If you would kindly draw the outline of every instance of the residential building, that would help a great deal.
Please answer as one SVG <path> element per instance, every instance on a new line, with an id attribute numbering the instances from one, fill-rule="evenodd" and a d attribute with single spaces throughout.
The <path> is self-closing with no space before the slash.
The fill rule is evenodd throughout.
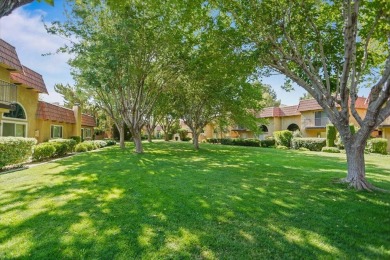
<path id="1" fill-rule="evenodd" d="M 68 138 L 72 136 L 82 136 L 85 138 L 92 138 L 95 122 L 94 118 L 88 115 L 82 114 L 80 108 L 76 106 L 70 109 L 38 100 L 40 93 L 48 94 L 43 78 L 40 74 L 21 64 L 15 48 L 0 38 L 0 136 L 33 137 L 41 142 L 56 138 Z"/>

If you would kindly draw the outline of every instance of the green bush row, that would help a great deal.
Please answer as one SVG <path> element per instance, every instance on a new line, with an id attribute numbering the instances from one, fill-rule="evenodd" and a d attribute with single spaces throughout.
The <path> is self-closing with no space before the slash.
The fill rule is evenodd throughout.
<path id="1" fill-rule="evenodd" d="M 366 150 L 371 153 L 387 154 L 387 139 L 383 138 L 372 138 L 374 139 L 369 139 L 367 143 Z"/>
<path id="2" fill-rule="evenodd" d="M 333 153 L 340 153 L 340 150 L 336 147 L 330 147 L 326 146 L 321 149 L 322 152 Z"/>
<path id="3" fill-rule="evenodd" d="M 33 147 L 37 142 L 35 138 L 11 137 L 0 137 L 0 168 L 3 168 L 5 166 L 21 163 L 27 161 L 30 156 L 31 156 L 33 151 Z"/>
<path id="4" fill-rule="evenodd" d="M 229 145 L 246 146 L 259 147 L 260 145 L 260 140 L 256 139 L 250 139 L 232 138 L 225 138 L 221 139 L 221 144 L 225 145 Z"/>
<path id="5" fill-rule="evenodd" d="M 291 140 L 292 148 L 295 149 L 299 149 L 302 147 L 309 149 L 311 151 L 321 151 L 324 146 L 325 148 L 326 144 L 326 138 L 294 138 Z"/>

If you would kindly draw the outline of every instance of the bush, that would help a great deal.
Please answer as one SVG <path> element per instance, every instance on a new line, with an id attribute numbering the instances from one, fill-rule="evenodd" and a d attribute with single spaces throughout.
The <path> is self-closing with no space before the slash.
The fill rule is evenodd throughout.
<path id="1" fill-rule="evenodd" d="M 102 140 L 93 140 L 95 141 L 91 141 L 99 148 L 102 148 L 107 146 L 107 142 Z"/>
<path id="2" fill-rule="evenodd" d="M 367 147 L 366 148 L 368 152 L 372 153 L 387 154 L 387 139 L 383 138 L 372 138 L 374 139 L 369 139 L 367 143 Z"/>
<path id="3" fill-rule="evenodd" d="M 186 137 L 187 139 L 188 130 L 186 129 L 182 129 L 184 128 L 180 129 L 176 132 L 179 134 L 180 138 L 180 140 L 185 141 Z"/>
<path id="4" fill-rule="evenodd" d="M 116 141 L 114 140 L 108 139 L 103 140 L 106 142 L 107 146 L 111 146 L 116 144 Z"/>
<path id="5" fill-rule="evenodd" d="M 214 144 L 221 143 L 221 139 L 215 138 L 208 138 L 206 139 L 207 143 L 211 143 Z"/>
<path id="6" fill-rule="evenodd" d="M 288 150 L 289 148 L 287 146 L 279 145 L 275 147 L 277 148 L 276 149 L 284 150 Z"/>
<path id="7" fill-rule="evenodd" d="M 21 163 L 27 161 L 30 156 L 31 156 L 33 151 L 33 147 L 38 141 L 34 138 L 12 137 L 0 137 L 0 168 L 3 168 L 4 166 Z"/>
<path id="8" fill-rule="evenodd" d="M 80 143 L 81 143 L 82 139 L 81 141 L 81 136 L 72 136 L 69 138 L 76 141 L 76 145 Z"/>
<path id="9" fill-rule="evenodd" d="M 328 124 L 326 127 L 326 146 L 329 147 L 334 147 L 335 145 L 336 135 L 337 133 L 336 129 L 334 125 Z"/>
<path id="10" fill-rule="evenodd" d="M 186 138 L 182 138 L 181 140 L 187 142 L 193 140 L 189 137 L 184 137 Z"/>
<path id="11" fill-rule="evenodd" d="M 66 155 L 69 148 L 68 147 L 66 143 L 64 142 L 50 142 L 55 148 L 55 155 L 53 156 L 60 157 Z"/>
<path id="12" fill-rule="evenodd" d="M 293 133 L 293 138 L 298 138 L 303 137 L 301 131 L 299 130 L 295 130 L 297 131 L 293 131 L 293 132 L 292 135 Z"/>
<path id="13" fill-rule="evenodd" d="M 85 141 L 81 144 L 84 144 L 86 147 L 88 151 L 94 150 L 98 148 L 97 147 L 92 141 Z"/>
<path id="14" fill-rule="evenodd" d="M 324 146 L 325 148 L 326 144 L 326 139 L 324 138 L 293 138 L 291 142 L 292 144 L 292 148 L 295 149 L 299 149 L 302 147 L 309 149 L 311 151 L 321 151 Z"/>
<path id="15" fill-rule="evenodd" d="M 62 143 L 66 145 L 66 147 L 65 152 L 61 151 L 55 153 L 57 154 L 60 153 L 62 154 L 58 156 L 64 155 L 68 153 L 69 153 L 73 152 L 75 147 L 77 143 L 74 139 L 52 139 L 48 141 L 51 143 Z M 61 148 L 59 149 L 63 149 L 65 148 Z"/>
<path id="16" fill-rule="evenodd" d="M 46 143 L 41 143 L 37 145 L 34 147 L 34 151 L 32 155 L 33 160 L 35 161 L 39 161 L 47 159 L 54 157 L 56 153 L 56 149 L 54 144 L 53 143 L 45 142 Z"/>
<path id="17" fill-rule="evenodd" d="M 75 148 L 75 152 L 79 153 L 82 152 L 86 152 L 88 151 L 87 147 L 84 143 L 81 143 L 77 144 Z"/>
<path id="18" fill-rule="evenodd" d="M 326 146 L 321 149 L 322 152 L 333 153 L 340 153 L 340 150 L 336 147 L 330 147 Z"/>
<path id="19" fill-rule="evenodd" d="M 310 151 L 310 150 L 304 147 L 301 147 L 297 150 L 302 151 Z"/>
<path id="20" fill-rule="evenodd" d="M 260 146 L 263 147 L 274 147 L 275 145 L 275 139 L 268 139 L 264 140 L 261 140 L 260 142 Z"/>
<path id="21" fill-rule="evenodd" d="M 288 130 L 285 130 L 281 131 L 275 131 L 273 134 L 275 141 L 276 145 L 279 146 L 284 146 L 289 147 L 291 146 L 291 142 L 293 135 L 292 137 L 292 132 Z"/>
<path id="22" fill-rule="evenodd" d="M 246 146 L 259 147 L 260 145 L 260 140 L 256 139 L 251 139 L 253 138 L 248 139 L 234 138 L 233 139 L 229 138 L 224 138 L 222 139 L 217 139 L 220 140 L 221 144 L 226 145 Z"/>

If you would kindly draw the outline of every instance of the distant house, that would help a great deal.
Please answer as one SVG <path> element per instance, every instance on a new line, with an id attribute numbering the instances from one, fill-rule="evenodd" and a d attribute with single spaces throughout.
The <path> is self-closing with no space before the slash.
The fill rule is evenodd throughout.
<path id="1" fill-rule="evenodd" d="M 87 139 L 92 137 L 95 124 L 95 119 L 91 116 L 82 114 L 80 108 L 76 106 L 70 109 L 38 100 L 40 93 L 48 94 L 44 81 L 41 75 L 29 68 L 20 64 L 15 48 L 0 38 L 0 136 L 30 137 L 35 137 L 40 142 L 56 138 L 68 138 L 72 136 L 82 136 Z"/>
<path id="2" fill-rule="evenodd" d="M 274 131 L 287 130 L 295 131 L 299 129 L 304 137 L 325 137 L 326 131 L 326 125 L 330 123 L 330 122 L 325 112 L 315 99 L 309 99 L 307 100 L 301 100 L 298 105 L 281 107 L 269 107 L 262 110 L 258 115 L 258 117 L 268 119 L 268 125 L 262 125 L 263 134 L 262 137 L 272 136 Z M 390 152 L 390 118 L 387 118 L 372 135 L 375 137 L 382 137 L 387 139 L 389 144 L 388 148 Z M 364 117 L 368 108 L 367 99 L 363 97 L 357 98 L 355 106 L 358 114 L 362 117 Z M 358 125 L 355 119 L 351 115 L 350 120 L 351 124 Z"/>

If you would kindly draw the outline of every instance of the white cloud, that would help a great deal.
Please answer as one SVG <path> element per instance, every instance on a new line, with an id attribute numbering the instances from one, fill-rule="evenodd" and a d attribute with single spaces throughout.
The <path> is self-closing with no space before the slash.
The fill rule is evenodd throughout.
<path id="1" fill-rule="evenodd" d="M 44 95 L 43 99 L 49 102 L 58 102 L 63 103 L 62 97 L 58 94 L 54 92 L 54 84 L 59 83 L 68 83 L 72 84 L 73 80 L 70 74 L 70 66 L 66 63 L 70 56 L 66 54 L 57 54 L 46 56 L 42 56 L 42 54 L 51 53 L 55 53 L 57 49 L 65 44 L 66 40 L 60 37 L 47 33 L 41 18 L 47 14 L 41 10 L 35 10 L 28 12 L 22 8 L 18 8 L 10 15 L 0 19 L 0 38 L 8 42 L 15 47 L 22 64 L 34 70 L 42 75 L 50 96 Z"/>

